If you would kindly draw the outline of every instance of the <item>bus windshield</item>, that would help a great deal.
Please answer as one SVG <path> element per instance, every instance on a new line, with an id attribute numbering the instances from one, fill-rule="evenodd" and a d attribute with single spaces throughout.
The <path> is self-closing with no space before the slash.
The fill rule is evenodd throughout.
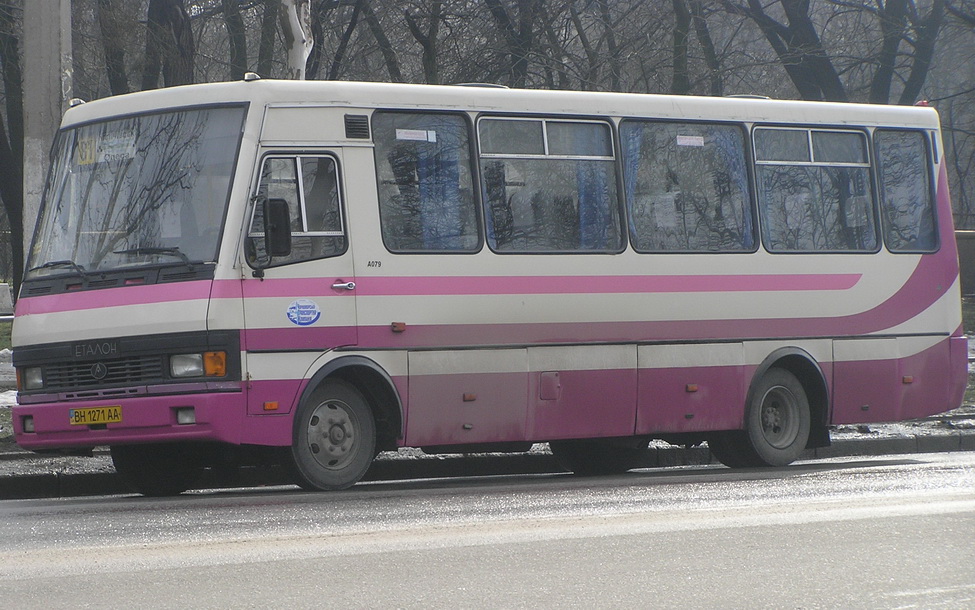
<path id="1" fill-rule="evenodd" d="M 26 280 L 66 274 L 82 274 L 149 265 L 207 263 L 215 260 L 241 134 L 244 106 L 195 109 L 134 116 L 88 124 L 61 132 L 54 153 L 38 227 L 27 268 Z"/>

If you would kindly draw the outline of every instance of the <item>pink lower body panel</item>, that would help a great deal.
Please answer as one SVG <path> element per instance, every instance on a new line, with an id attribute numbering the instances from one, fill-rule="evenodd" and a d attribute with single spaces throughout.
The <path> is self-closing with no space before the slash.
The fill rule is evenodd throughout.
<path id="1" fill-rule="evenodd" d="M 744 366 L 713 366 L 649 369 L 640 369 L 639 404 L 636 429 L 636 434 L 675 433 L 738 429 L 743 427 L 745 392 L 747 385 Z M 749 376 L 755 367 L 749 367 Z"/>
<path id="2" fill-rule="evenodd" d="M 40 450 L 47 448 L 80 448 L 116 444 L 154 442 L 211 441 L 241 444 L 244 413 L 244 395 L 240 392 L 225 392 L 138 397 L 113 402 L 111 398 L 95 400 L 17 405 L 11 409 L 16 442 L 25 449 Z M 71 424 L 72 410 L 121 406 L 121 422 L 94 426 Z M 177 409 L 193 407 L 196 423 L 182 424 L 177 422 Z M 34 433 L 25 433 L 23 423 L 28 416 L 33 419 Z"/>
<path id="3" fill-rule="evenodd" d="M 967 381 L 967 339 L 961 335 L 949 338 L 919 353 L 897 359 L 836 362 L 834 366 L 832 424 L 842 424 L 898 421 L 938 414 L 957 407 L 961 404 Z"/>

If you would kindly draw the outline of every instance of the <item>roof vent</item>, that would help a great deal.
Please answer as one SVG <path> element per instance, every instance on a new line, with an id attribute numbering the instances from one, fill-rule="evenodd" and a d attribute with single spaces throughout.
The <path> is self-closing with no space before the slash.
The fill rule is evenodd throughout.
<path id="1" fill-rule="evenodd" d="M 368 116 L 364 115 L 355 115 L 345 114 L 345 126 L 346 138 L 351 139 L 370 139 L 370 134 Z"/>
<path id="2" fill-rule="evenodd" d="M 246 82 L 251 82 L 261 80 L 261 76 L 255 72 L 245 72 L 243 79 Z"/>
<path id="3" fill-rule="evenodd" d="M 72 98 L 68 100 L 68 104 L 69 108 L 74 108 L 74 107 L 82 105 L 86 103 L 86 101 L 80 98 Z"/>

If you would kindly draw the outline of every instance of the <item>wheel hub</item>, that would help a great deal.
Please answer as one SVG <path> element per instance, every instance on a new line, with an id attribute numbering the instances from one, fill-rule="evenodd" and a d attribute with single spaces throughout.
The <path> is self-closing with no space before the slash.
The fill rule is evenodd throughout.
<path id="1" fill-rule="evenodd" d="M 329 439 L 333 445 L 340 445 L 344 441 L 347 436 L 347 433 L 344 428 L 340 425 L 334 425 L 329 432 Z"/>
<path id="2" fill-rule="evenodd" d="M 331 401 L 318 405 L 308 422 L 308 445 L 314 459 L 324 468 L 336 469 L 343 467 L 355 454 L 357 437 L 355 431 L 357 422 L 348 405 L 338 401 Z"/>
<path id="3" fill-rule="evenodd" d="M 776 386 L 768 390 L 762 402 L 762 427 L 765 438 L 773 447 L 781 449 L 788 447 L 795 441 L 799 431 L 798 401 L 788 389 L 782 386 Z"/>

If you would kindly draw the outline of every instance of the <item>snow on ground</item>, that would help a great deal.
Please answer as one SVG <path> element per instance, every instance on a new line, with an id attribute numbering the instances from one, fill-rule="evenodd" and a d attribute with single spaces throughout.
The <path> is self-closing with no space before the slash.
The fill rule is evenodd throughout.
<path id="1" fill-rule="evenodd" d="M 0 408 L 9 407 L 16 404 L 17 394 L 16 390 L 9 390 L 7 391 L 0 392 Z"/>

